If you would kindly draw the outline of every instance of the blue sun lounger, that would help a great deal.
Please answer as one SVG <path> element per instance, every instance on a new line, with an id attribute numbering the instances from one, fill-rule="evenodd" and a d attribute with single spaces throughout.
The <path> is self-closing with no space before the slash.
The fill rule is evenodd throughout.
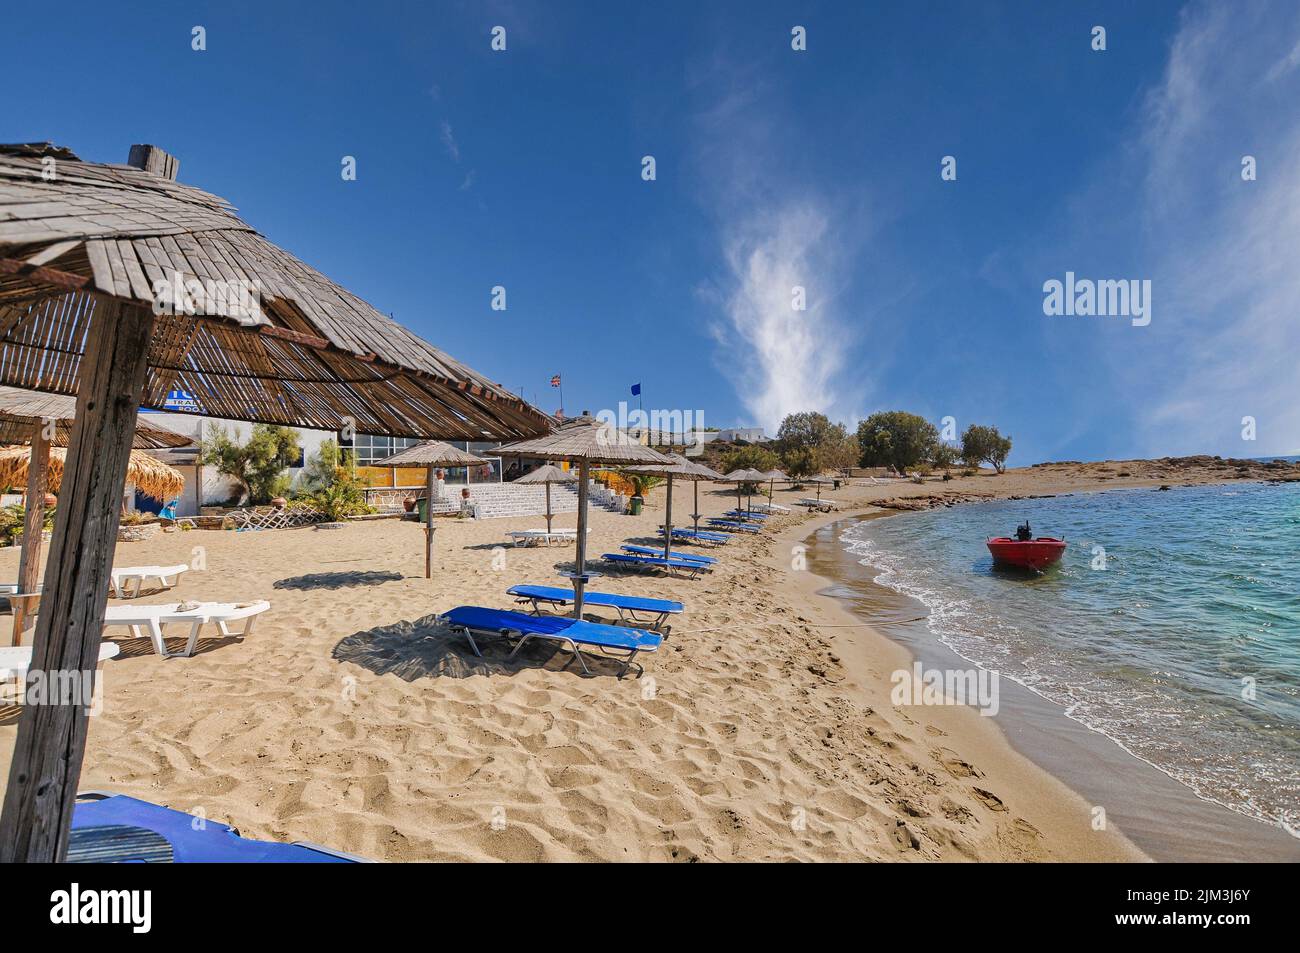
<path id="1" fill-rule="evenodd" d="M 740 510 L 732 509 L 722 514 L 725 516 L 747 521 L 752 521 L 761 523 L 765 521 L 769 518 L 767 514 L 746 510 Z"/>
<path id="2" fill-rule="evenodd" d="M 584 592 L 584 605 L 613 608 L 617 610 L 621 622 L 639 622 L 660 629 L 670 615 L 682 614 L 684 608 L 682 603 L 668 600 L 595 592 L 588 590 Z M 554 606 L 569 606 L 575 601 L 573 589 L 533 585 L 517 585 L 508 589 L 507 593 L 516 597 L 522 603 L 531 603 L 535 614 L 539 612 L 542 603 Z M 653 619 L 641 619 L 638 614 L 652 615 Z"/>
<path id="3" fill-rule="evenodd" d="M 710 526 L 715 526 L 726 532 L 737 532 L 758 533 L 760 529 L 756 526 L 746 524 L 739 521 L 715 518 L 711 518 L 707 521 Z"/>
<path id="4" fill-rule="evenodd" d="M 664 550 L 656 548 L 630 544 L 624 544 L 619 548 L 624 552 L 640 555 L 657 556 L 664 557 Z M 679 558 L 712 565 L 718 562 L 717 557 L 693 553 L 677 552 L 672 554 L 673 558 Z"/>
<path id="5" fill-rule="evenodd" d="M 687 559 L 675 554 L 666 559 L 661 553 L 657 555 L 648 555 L 629 553 L 607 553 L 602 555 L 602 560 L 620 567 L 639 569 L 654 568 L 664 570 L 674 574 L 683 573 L 689 578 L 694 578 L 698 573 L 712 571 L 712 565 L 696 559 Z"/>
<path id="6" fill-rule="evenodd" d="M 654 652 L 662 642 L 662 636 L 647 631 L 589 622 L 561 616 L 536 616 L 521 612 L 461 605 L 440 616 L 452 628 L 464 633 L 476 655 L 482 656 L 473 636 L 474 632 L 495 634 L 519 639 L 509 657 L 513 659 L 527 641 L 536 638 L 559 642 L 569 647 L 586 675 L 591 675 L 580 648 L 587 647 L 594 648 L 622 664 L 621 678 L 633 664 L 643 673 L 642 667 L 633 661 L 638 652 Z"/>
<path id="7" fill-rule="evenodd" d="M 731 539 L 727 534 L 719 532 L 711 532 L 703 530 L 698 531 L 688 528 L 673 528 L 673 538 L 677 540 L 706 542 L 718 545 L 724 545 Z M 658 531 L 658 535 L 663 536 L 664 532 L 661 527 Z"/>
<path id="8" fill-rule="evenodd" d="M 79 795 L 74 806 L 67 861 L 87 863 L 147 863 L 152 862 L 203 863 L 364 863 L 361 858 L 306 843 L 276 843 L 244 838 L 230 826 L 124 795 L 105 792 L 87 792 Z"/>

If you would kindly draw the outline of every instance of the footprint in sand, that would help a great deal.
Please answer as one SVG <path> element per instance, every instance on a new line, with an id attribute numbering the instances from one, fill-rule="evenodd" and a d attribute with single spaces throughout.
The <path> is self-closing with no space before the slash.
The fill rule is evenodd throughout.
<path id="1" fill-rule="evenodd" d="M 953 778 L 983 777 L 982 773 L 974 766 L 960 758 L 951 749 L 941 748 L 931 752 L 933 758 L 942 765 Z"/>
<path id="2" fill-rule="evenodd" d="M 972 790 L 976 796 L 989 810 L 997 812 L 1005 812 L 1007 809 L 1000 798 L 990 792 L 977 787 L 972 787 Z"/>

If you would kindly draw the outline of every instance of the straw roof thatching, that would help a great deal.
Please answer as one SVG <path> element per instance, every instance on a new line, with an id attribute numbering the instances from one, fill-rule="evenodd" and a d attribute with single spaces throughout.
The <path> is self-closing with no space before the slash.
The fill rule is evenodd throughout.
<path id="1" fill-rule="evenodd" d="M 482 465 L 487 462 L 483 458 L 441 441 L 427 441 L 408 448 L 381 460 L 374 462 L 371 466 L 389 467 L 412 466 L 433 467 L 450 467 Z"/>
<path id="2" fill-rule="evenodd" d="M 577 476 L 572 472 L 550 464 L 532 470 L 511 482 L 518 484 L 569 483 L 577 482 Z"/>
<path id="3" fill-rule="evenodd" d="M 763 473 L 751 468 L 740 468 L 730 472 L 720 479 L 724 482 L 764 482 L 768 479 Z"/>
<path id="4" fill-rule="evenodd" d="M 184 487 L 184 478 L 180 473 L 141 450 L 131 450 L 126 478 L 137 490 L 154 499 L 165 501 L 176 498 Z M 0 447 L 0 486 L 25 487 L 27 483 L 31 448 L 24 446 Z M 57 493 L 61 485 L 67 449 L 53 446 L 50 450 L 47 484 L 50 492 Z"/>
<path id="5" fill-rule="evenodd" d="M 154 323 L 143 407 L 161 408 L 170 390 L 181 390 L 193 396 L 197 413 L 224 418 L 393 435 L 475 440 L 531 437 L 550 430 L 549 417 L 420 338 L 268 240 L 235 215 L 227 200 L 174 181 L 174 158 L 152 164 L 160 174 L 140 168 L 82 162 L 70 151 L 45 143 L 0 147 L 0 383 L 53 393 L 76 394 L 85 338 L 94 315 L 110 307 L 111 298 L 153 306 L 159 286 L 181 289 L 179 313 L 158 315 Z M 253 289 L 252 306 L 232 315 L 231 303 L 240 289 Z M 55 176 L 44 175 L 43 159 L 54 160 Z"/>
<path id="6" fill-rule="evenodd" d="M 552 434 L 537 438 L 503 445 L 493 452 L 503 456 L 536 457 L 552 460 L 573 461 L 585 460 L 591 463 L 627 464 L 641 463 L 668 464 L 669 458 L 629 437 L 626 433 L 589 415 L 565 420 Z"/>
<path id="7" fill-rule="evenodd" d="M 783 471 L 774 468 L 762 474 L 763 478 L 769 481 L 777 481 L 775 480 L 785 481 L 791 479 Z"/>
<path id="8" fill-rule="evenodd" d="M 76 411 L 76 401 L 73 397 L 32 392 L 0 385 L 0 444 L 14 444 L 30 442 L 33 427 L 51 421 L 55 423 L 55 432 L 51 443 L 56 446 L 66 446 Z M 193 442 L 191 438 L 156 423 L 149 422 L 142 417 L 139 421 L 135 432 L 133 446 L 139 449 L 158 449 L 188 446 Z"/>
<path id="9" fill-rule="evenodd" d="M 626 468 L 632 472 L 656 475 L 671 475 L 676 479 L 682 479 L 692 481 L 723 481 L 724 477 L 706 466 L 689 460 L 677 454 L 667 454 L 668 459 L 672 462 L 666 465 L 642 465 Z"/>

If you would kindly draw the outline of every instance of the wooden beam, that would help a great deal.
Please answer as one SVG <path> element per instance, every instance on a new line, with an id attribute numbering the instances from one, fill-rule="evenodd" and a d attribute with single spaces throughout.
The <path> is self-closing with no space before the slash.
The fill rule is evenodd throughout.
<path id="1" fill-rule="evenodd" d="M 434 466 L 427 466 L 426 471 L 426 524 L 425 528 L 426 540 L 426 579 L 431 578 L 432 572 L 432 559 L 434 538 L 433 513 L 432 507 L 435 484 L 435 470 Z"/>
<path id="2" fill-rule="evenodd" d="M 81 373 L 76 419 L 68 445 L 58 513 L 45 574 L 43 597 L 34 640 L 31 670 L 48 673 L 49 680 L 83 686 L 77 697 L 58 697 L 23 706 L 0 821 L 0 862 L 57 862 L 65 856 L 88 729 L 88 713 L 95 676 L 126 472 L 146 375 L 148 345 L 155 319 L 149 307 L 100 296 L 91 321 Z"/>
<path id="3" fill-rule="evenodd" d="M 50 444 L 46 422 L 39 421 L 33 425 L 31 441 L 23 540 L 20 555 L 18 585 L 18 594 L 35 595 L 38 587 L 45 515 L 45 496 L 47 491 Z M 27 611 L 30 599 L 13 599 L 13 645 L 21 645 L 32 616 Z"/>
<path id="4" fill-rule="evenodd" d="M 132 166 L 173 181 L 177 179 L 179 164 L 178 159 L 157 146 L 146 144 L 133 144 L 130 148 L 127 164 Z"/>

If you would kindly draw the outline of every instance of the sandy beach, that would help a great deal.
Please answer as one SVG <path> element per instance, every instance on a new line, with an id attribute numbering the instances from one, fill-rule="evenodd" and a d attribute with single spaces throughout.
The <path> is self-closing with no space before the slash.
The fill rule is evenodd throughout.
<path id="1" fill-rule="evenodd" d="M 506 587 L 519 582 L 555 583 L 573 548 L 510 548 L 505 533 L 538 524 L 537 518 L 439 522 L 434 579 L 423 579 L 422 530 L 408 521 L 358 522 L 338 531 L 173 532 L 148 543 L 119 543 L 115 565 L 182 562 L 195 566 L 170 593 L 145 593 L 143 601 L 270 599 L 273 607 L 248 639 L 204 637 L 194 658 L 159 659 L 146 641 L 113 632 L 123 651 L 103 668 L 104 711 L 93 719 L 81 788 L 119 791 L 232 824 L 250 836 L 310 841 L 380 860 L 1137 860 L 1144 856 L 1116 827 L 1093 832 L 1086 800 L 1010 746 L 995 722 L 963 707 L 893 708 L 887 674 L 910 663 L 908 652 L 820 593 L 826 581 L 799 566 L 804 542 L 817 525 L 892 498 L 951 493 L 1008 495 L 1074 492 L 1106 485 L 1085 468 L 1036 469 L 936 483 L 847 487 L 832 494 L 842 511 L 814 518 L 797 511 L 763 532 L 710 553 L 724 557 L 713 575 L 684 581 L 647 574 L 607 574 L 600 590 L 679 599 L 687 605 L 660 652 L 645 658 L 645 677 L 617 679 L 617 666 L 598 665 L 592 678 L 581 677 L 567 653 L 533 646 L 510 664 L 502 640 L 486 640 L 481 661 L 432 617 L 460 603 L 510 607 Z M 639 518 L 593 510 L 591 553 L 614 551 L 626 540 L 651 540 L 665 497 L 659 487 Z M 0 711 L 0 768 L 6 771 L 18 720 L 15 708 Z M 728 509 L 735 495 L 705 484 L 700 500 L 706 514 Z M 17 552 L 0 551 L 0 572 L 14 573 Z M 678 487 L 674 508 L 689 512 L 690 487 Z M 807 495 L 777 489 L 778 504 Z M 1158 476 L 1113 481 L 1150 485 Z"/>

